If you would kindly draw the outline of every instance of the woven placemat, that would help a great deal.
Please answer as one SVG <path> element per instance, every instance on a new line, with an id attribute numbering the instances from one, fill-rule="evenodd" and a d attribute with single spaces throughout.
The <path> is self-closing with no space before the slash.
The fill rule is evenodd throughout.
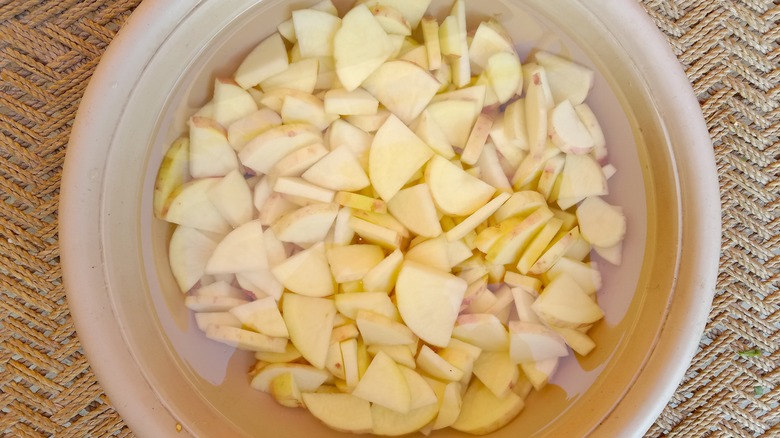
<path id="1" fill-rule="evenodd" d="M 0 0 L 0 279 L 0 434 L 7 437 L 132 435 L 101 390 L 83 354 L 66 305 L 58 260 L 57 212 L 60 177 L 70 129 L 81 95 L 105 48 L 140 0 Z M 719 174 L 724 227 L 721 264 L 714 306 L 698 352 L 680 387 L 647 436 L 780 436 L 780 401 L 778 351 L 780 322 L 779 259 L 780 125 L 780 47 L 780 7 L 771 0 L 642 0 L 643 5 L 669 40 L 691 80 L 713 138 Z M 758 355 L 744 354 L 753 349 Z"/>

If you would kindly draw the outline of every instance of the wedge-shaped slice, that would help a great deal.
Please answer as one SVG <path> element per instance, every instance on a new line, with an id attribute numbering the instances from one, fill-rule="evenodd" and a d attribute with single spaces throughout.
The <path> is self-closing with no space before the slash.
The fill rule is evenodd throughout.
<path id="1" fill-rule="evenodd" d="M 238 227 L 250 221 L 254 212 L 253 207 L 252 193 L 243 175 L 237 170 L 233 170 L 224 177 L 208 191 L 208 197 L 213 204 L 232 227 Z"/>
<path id="2" fill-rule="evenodd" d="M 412 176 L 433 156 L 434 152 L 413 133 L 403 122 L 392 114 L 377 132 L 372 144 L 369 157 L 369 176 L 374 188 L 383 200 L 388 201 L 393 198 Z"/>
<path id="3" fill-rule="evenodd" d="M 293 408 L 303 407 L 303 405 L 301 393 L 294 379 L 293 375 L 289 373 L 285 373 L 275 377 L 271 383 L 270 392 L 276 402 L 283 406 Z"/>
<path id="4" fill-rule="evenodd" d="M 344 88 L 350 91 L 359 87 L 363 82 L 370 75 L 391 56 L 394 49 L 388 35 L 366 5 L 360 4 L 351 9 L 343 18 L 341 27 L 336 33 L 334 40 L 334 56 L 338 78 Z M 365 44 L 368 40 L 372 44 Z"/>
<path id="5" fill-rule="evenodd" d="M 389 293 L 395 286 L 396 281 L 403 259 L 403 254 L 400 249 L 396 249 L 370 270 L 366 274 L 363 278 L 363 284 L 366 291 L 373 292 L 380 292 Z"/>
<path id="6" fill-rule="evenodd" d="M 310 124 L 320 130 L 324 130 L 338 117 L 334 115 L 326 113 L 323 101 L 312 95 L 305 94 L 302 96 L 288 96 L 284 99 L 280 113 L 284 124 L 305 123 Z"/>
<path id="7" fill-rule="evenodd" d="M 400 12 L 394 8 L 388 6 L 378 5 L 369 7 L 372 13 L 383 28 L 388 34 L 403 35 L 411 35 L 411 28 L 408 22 Z"/>
<path id="8" fill-rule="evenodd" d="M 536 323 L 538 324 L 542 322 L 541 320 L 532 308 L 535 298 L 538 294 L 534 295 L 528 292 L 526 288 L 522 287 L 515 287 L 511 289 L 513 295 L 515 308 L 519 321 L 530 323 Z"/>
<path id="9" fill-rule="evenodd" d="M 591 152 L 595 146 L 595 142 L 586 126 L 581 121 L 572 103 L 568 100 L 564 100 L 557 105 L 552 111 L 550 115 L 549 126 L 553 143 L 563 152 L 569 154 L 586 154 Z"/>
<path id="10" fill-rule="evenodd" d="M 288 199 L 301 206 L 307 206 L 316 203 L 332 203 L 335 197 L 335 191 L 326 189 L 314 184 L 310 183 L 299 177 L 279 177 L 274 185 L 274 189 L 277 193 L 287 195 Z"/>
<path id="11" fill-rule="evenodd" d="M 461 99 L 454 98 L 450 99 L 442 100 L 432 102 L 426 110 L 432 118 L 439 126 L 444 133 L 450 145 L 456 147 L 461 148 L 465 147 L 469 136 L 475 123 L 479 113 L 482 109 L 480 104 L 470 99 Z"/>
<path id="12" fill-rule="evenodd" d="M 331 152 L 316 163 L 303 173 L 302 178 L 311 183 L 327 189 L 338 191 L 358 191 L 369 186 L 370 182 L 358 159 L 357 159 L 348 146 L 340 146 L 334 148 Z"/>
<path id="13" fill-rule="evenodd" d="M 500 265 L 516 263 L 520 256 L 523 250 L 531 240 L 554 215 L 547 207 L 541 207 L 532 213 L 510 231 L 502 236 L 489 250 L 486 255 L 486 260 L 491 263 Z"/>
<path id="14" fill-rule="evenodd" d="M 548 86 L 544 74 L 544 69 L 531 74 L 525 99 L 525 112 L 529 149 L 531 156 L 540 157 L 543 153 L 548 137 L 548 109 L 545 95 L 545 91 Z"/>
<path id="15" fill-rule="evenodd" d="M 559 236 L 554 239 L 552 244 L 548 247 L 539 259 L 531 266 L 530 273 L 536 275 L 543 274 L 553 266 L 578 241 L 580 236 L 579 227 L 576 227 L 564 233 L 559 232 Z"/>
<path id="16" fill-rule="evenodd" d="M 429 70 L 438 70 L 442 63 L 442 58 L 439 35 L 439 25 L 437 20 L 433 17 L 428 16 L 421 19 L 421 26 L 424 44 L 426 51 Z"/>
<path id="17" fill-rule="evenodd" d="M 399 368 L 404 376 L 409 387 L 410 391 L 410 401 L 411 399 L 410 409 L 413 410 L 423 407 L 433 405 L 438 407 L 438 400 L 436 395 L 431 387 L 422 376 L 415 371 L 405 366 L 400 366 Z"/>
<path id="18" fill-rule="evenodd" d="M 507 331 L 499 319 L 494 314 L 466 314 L 458 317 L 452 336 L 457 339 L 469 343 L 486 351 L 506 351 L 509 347 Z"/>
<path id="19" fill-rule="evenodd" d="M 544 288 L 544 293 L 539 296 L 532 306 L 539 316 L 549 323 L 557 326 L 575 328 L 595 322 L 604 316 L 603 311 L 582 289 L 575 280 L 566 274 L 562 274 L 557 277 Z"/>
<path id="20" fill-rule="evenodd" d="M 462 371 L 464 376 L 461 382 L 467 384 L 471 377 L 474 363 L 481 353 L 481 349 L 475 346 L 457 339 L 453 338 L 450 342 L 447 347 L 439 350 L 438 355 Z"/>
<path id="21" fill-rule="evenodd" d="M 594 81 L 594 71 L 555 55 L 543 51 L 539 51 L 534 55 L 537 63 L 545 68 L 553 98 L 556 103 L 567 100 L 576 105 L 583 103 L 587 96 Z"/>
<path id="22" fill-rule="evenodd" d="M 517 266 L 518 271 L 523 275 L 528 274 L 532 267 L 543 254 L 558 232 L 561 228 L 563 222 L 559 219 L 554 217 L 550 219 L 529 244 L 527 248 L 523 251 Z"/>
<path id="23" fill-rule="evenodd" d="M 363 2 L 370 7 L 377 6 L 383 6 L 392 8 L 401 13 L 404 18 L 409 24 L 412 30 L 417 27 L 431 2 L 430 0 L 368 0 Z"/>
<path id="24" fill-rule="evenodd" d="M 323 157 L 328 154 L 328 149 L 320 143 L 312 143 L 288 155 L 279 161 L 274 166 L 268 173 L 268 180 L 265 182 L 268 187 L 268 194 L 265 196 L 270 195 L 272 186 L 279 177 L 284 177 L 299 176 Z M 255 191 L 255 196 L 257 196 L 257 185 Z M 259 203 L 255 202 L 256 207 Z"/>
<path id="25" fill-rule="evenodd" d="M 278 363 L 283 364 L 295 361 L 301 357 L 300 353 L 291 342 L 288 342 L 284 352 L 279 353 L 265 352 L 256 352 L 255 357 L 257 360 L 270 363 Z"/>
<path id="26" fill-rule="evenodd" d="M 236 278 L 239 284 L 242 288 L 251 292 L 259 297 L 266 296 L 270 296 L 279 301 L 284 290 L 284 287 L 269 270 L 260 270 L 258 271 L 237 273 Z"/>
<path id="27" fill-rule="evenodd" d="M 272 273 L 286 288 L 298 294 L 314 297 L 325 297 L 333 294 L 335 290 L 331 273 L 326 256 L 324 243 L 320 242 L 292 256 L 273 268 Z"/>
<path id="28" fill-rule="evenodd" d="M 404 325 L 380 314 L 372 312 L 368 310 L 358 310 L 356 314 L 356 322 L 364 342 L 367 346 L 374 345 L 409 345 L 416 344 L 417 339 L 410 329 Z"/>
<path id="29" fill-rule="evenodd" d="M 198 178 L 224 176 L 231 171 L 238 169 L 238 160 L 227 138 L 227 134 L 223 127 L 213 120 L 201 117 L 193 117 L 190 121 L 189 162 L 189 173 L 194 178 Z"/>
<path id="30" fill-rule="evenodd" d="M 328 236 L 331 240 L 331 245 L 348 245 L 352 243 L 355 233 L 349 224 L 349 221 L 352 216 L 352 210 L 349 208 L 341 208 L 338 213 L 331 231 Z"/>
<path id="31" fill-rule="evenodd" d="M 481 172 L 483 180 L 500 191 L 505 192 L 511 192 L 512 188 L 508 178 L 501 164 L 497 149 L 493 143 L 486 143 L 479 159 L 477 165 Z"/>
<path id="32" fill-rule="evenodd" d="M 267 108 L 262 108 L 229 125 L 227 132 L 227 137 L 231 145 L 236 151 L 240 151 L 248 142 L 270 128 L 278 126 L 282 123 L 281 118 L 276 112 Z"/>
<path id="33" fill-rule="evenodd" d="M 509 193 L 501 193 L 485 204 L 453 228 L 446 232 L 447 241 L 456 241 L 462 238 L 467 234 L 477 228 L 480 224 L 484 222 L 500 208 L 511 196 Z"/>
<path id="34" fill-rule="evenodd" d="M 195 319 L 198 327 L 201 331 L 205 332 L 209 326 L 213 325 L 222 326 L 226 326 L 240 328 L 242 324 L 235 316 L 228 312 L 199 312 L 194 314 Z"/>
<path id="35" fill-rule="evenodd" d="M 526 106 L 525 99 L 519 99 L 507 105 L 504 115 L 503 122 L 503 132 L 492 130 L 491 135 L 497 146 L 500 146 L 502 152 L 509 149 L 511 146 L 523 150 L 528 150 L 529 146 L 528 129 L 526 117 Z"/>
<path id="36" fill-rule="evenodd" d="M 374 96 L 388 109 L 404 123 L 409 124 L 422 113 L 440 87 L 440 83 L 426 70 L 411 62 L 403 60 L 396 60 L 386 62 L 374 71 L 363 83 L 363 87 Z"/>
<path id="37" fill-rule="evenodd" d="M 512 42 L 507 36 L 506 30 L 498 23 L 493 20 L 483 22 L 479 25 L 469 46 L 469 60 L 482 69 L 486 69 L 490 58 L 498 53 L 514 53 L 514 48 Z"/>
<path id="38" fill-rule="evenodd" d="M 391 300 L 386 293 L 380 292 L 358 292 L 360 293 L 337 294 L 335 297 L 335 302 L 338 312 L 350 319 L 357 319 L 359 311 L 366 310 L 393 320 L 398 320 L 399 316 L 397 310 Z"/>
<path id="39" fill-rule="evenodd" d="M 581 121 L 589 132 L 594 143 L 593 153 L 594 157 L 597 161 L 601 162 L 607 158 L 606 139 L 596 116 L 588 105 L 583 103 L 575 106 L 575 110 Z"/>
<path id="40" fill-rule="evenodd" d="M 439 407 L 435 403 L 415 409 L 403 414 L 376 404 L 371 406 L 373 426 L 372 434 L 384 436 L 398 436 L 410 434 L 423 428 L 435 418 Z"/>
<path id="41" fill-rule="evenodd" d="M 260 173 L 268 173 L 276 163 L 289 154 L 310 144 L 322 142 L 322 135 L 316 127 L 308 124 L 291 124 L 269 129 L 246 145 L 239 153 L 239 157 L 244 165 Z"/>
<path id="42" fill-rule="evenodd" d="M 311 6 L 310 5 L 310 9 L 324 12 L 334 16 L 338 16 L 338 10 L 331 0 L 321 0 L 321 1 Z"/>
<path id="43" fill-rule="evenodd" d="M 471 63 L 466 54 L 469 50 L 466 14 L 465 0 L 455 0 L 451 11 L 450 15 L 456 18 L 457 22 L 457 30 L 460 57 L 454 58 L 450 58 L 452 71 L 452 81 L 457 87 L 462 88 L 466 86 L 471 80 Z"/>
<path id="44" fill-rule="evenodd" d="M 338 191 L 333 201 L 340 205 L 357 210 L 378 213 L 387 213 L 387 208 L 386 203 L 382 200 L 359 194 L 342 191 Z"/>
<path id="45" fill-rule="evenodd" d="M 334 342 L 332 335 L 332 340 L 329 346 L 325 365 L 325 369 L 329 371 L 335 379 L 339 379 L 343 381 L 345 379 L 343 359 L 339 342 Z"/>
<path id="46" fill-rule="evenodd" d="M 457 419 L 460 414 L 462 403 L 462 397 L 461 384 L 457 382 L 450 382 L 442 389 L 440 396 L 437 392 L 439 399 L 439 411 L 435 421 L 431 425 L 433 430 L 438 430 L 452 425 Z"/>
<path id="47" fill-rule="evenodd" d="M 591 295 L 601 288 L 602 282 L 599 270 L 595 268 L 595 263 L 589 264 L 566 257 L 562 257 L 545 273 L 545 277 L 550 281 L 559 275 L 564 273 L 570 275 L 587 294 Z"/>
<path id="48" fill-rule="evenodd" d="M 416 367 L 415 359 L 411 350 L 410 347 L 414 347 L 416 352 L 416 345 L 372 345 L 367 348 L 369 354 L 374 355 L 378 354 L 380 351 L 385 353 L 393 359 L 398 364 L 412 369 Z"/>
<path id="49" fill-rule="evenodd" d="M 549 379 L 556 371 L 560 362 L 560 358 L 553 358 L 538 362 L 529 362 L 520 364 L 522 371 L 537 391 L 542 389 L 547 384 Z"/>
<path id="50" fill-rule="evenodd" d="M 396 284 L 396 298 L 399 311 L 406 325 L 420 338 L 432 345 L 444 347 L 449 343 L 453 327 L 459 311 L 467 286 L 465 281 L 447 272 L 440 271 L 418 263 L 405 261 L 402 266 Z"/>
<path id="51" fill-rule="evenodd" d="M 591 244 L 598 247 L 609 247 L 618 244 L 624 237 L 626 230 L 626 219 L 619 208 L 611 205 L 599 197 L 587 197 L 578 207 L 576 213 L 582 235 Z"/>
<path id="52" fill-rule="evenodd" d="M 622 241 L 617 244 L 610 247 L 594 247 L 595 252 L 601 257 L 605 260 L 614 265 L 619 266 L 622 261 Z"/>
<path id="53" fill-rule="evenodd" d="M 511 217 L 520 216 L 526 216 L 541 207 L 546 205 L 545 198 L 535 191 L 529 190 L 514 193 L 496 212 L 494 216 L 497 221 L 501 222 Z"/>
<path id="54" fill-rule="evenodd" d="M 390 213 L 404 225 L 408 229 L 418 235 L 431 238 L 436 237 L 442 233 L 441 225 L 439 221 L 438 214 L 428 184 L 419 184 L 414 186 L 401 190 L 388 202 L 387 206 Z"/>
<path id="55" fill-rule="evenodd" d="M 524 406 L 523 399 L 513 392 L 509 391 L 502 397 L 498 397 L 478 380 L 473 380 L 463 397 L 461 414 L 452 426 L 456 430 L 473 434 L 487 434 L 502 428 L 518 415 Z"/>
<path id="56" fill-rule="evenodd" d="M 276 113 L 281 113 L 284 102 L 287 97 L 294 97 L 298 99 L 303 100 L 313 96 L 309 93 L 295 89 L 285 88 L 278 88 L 264 92 L 260 98 L 260 104 L 270 110 Z"/>
<path id="57" fill-rule="evenodd" d="M 245 350 L 256 351 L 283 352 L 288 341 L 286 338 L 276 337 L 271 337 L 258 333 L 233 327 L 226 326 L 210 325 L 206 331 L 206 336 L 210 339 Z"/>
<path id="58" fill-rule="evenodd" d="M 417 368 L 434 378 L 447 381 L 459 381 L 464 378 L 464 372 L 446 360 L 426 345 L 423 345 L 417 357 Z"/>
<path id="59" fill-rule="evenodd" d="M 361 237 L 369 242 L 374 243 L 391 250 L 395 250 L 402 246 L 404 239 L 402 235 L 397 231 L 380 225 L 375 224 L 366 220 L 358 218 L 353 215 L 349 219 L 348 224 L 352 230 Z"/>
<path id="60" fill-rule="evenodd" d="M 341 21 L 338 17 L 325 12 L 312 9 L 301 9 L 292 12 L 292 14 L 298 46 L 302 57 L 307 58 L 333 55 L 333 40 L 337 31 L 341 25 Z"/>
<path id="61" fill-rule="evenodd" d="M 205 178 L 191 181 L 179 186 L 170 196 L 167 207 L 164 208 L 166 221 L 173 223 L 206 231 L 218 233 L 226 233 L 231 229 L 230 225 L 223 217 L 219 211 L 209 199 L 208 192 L 221 180 L 218 178 Z"/>
<path id="62" fill-rule="evenodd" d="M 323 369 L 326 361 L 336 310 L 335 305 L 332 300 L 288 293 L 283 296 L 282 303 L 282 314 L 290 335 L 290 339 L 304 358 L 316 368 Z"/>
<path id="63" fill-rule="evenodd" d="M 332 89 L 327 91 L 324 99 L 325 111 L 330 114 L 343 115 L 369 115 L 376 114 L 378 107 L 378 103 L 377 99 L 364 89 L 360 88 L 350 91 L 341 88 L 339 89 Z"/>
<path id="64" fill-rule="evenodd" d="M 596 346 L 595 342 L 585 333 L 579 330 L 570 328 L 556 327 L 551 328 L 562 337 L 566 343 L 570 347 L 578 354 L 582 356 L 587 356 Z"/>
<path id="65" fill-rule="evenodd" d="M 499 103 L 504 104 L 517 94 L 522 88 L 522 81 L 523 79 L 520 60 L 514 50 L 510 52 L 502 52 L 496 53 L 489 58 L 485 69 L 485 73 Z"/>
<path id="66" fill-rule="evenodd" d="M 344 119 L 351 124 L 367 133 L 375 133 L 385 122 L 392 112 L 381 106 L 378 109 L 376 114 L 368 115 L 358 115 L 344 116 Z"/>
<path id="67" fill-rule="evenodd" d="M 426 169 L 425 178 L 431 190 L 432 197 L 440 210 L 451 215 L 465 216 L 473 213 L 488 202 L 497 189 L 469 174 L 459 167 L 440 156 L 435 156 L 430 162 Z"/>
<path id="68" fill-rule="evenodd" d="M 242 324 L 262 334 L 269 336 L 287 338 L 289 334 L 277 304 L 273 297 L 266 297 L 231 309 L 230 313 L 240 320 Z"/>
<path id="69" fill-rule="evenodd" d="M 367 367 L 368 358 L 364 357 L 367 356 L 366 347 L 356 339 L 348 339 L 339 343 L 342 355 L 342 358 L 344 365 L 345 382 L 348 388 L 354 388 L 358 383 L 360 377 Z M 365 368 L 361 367 L 362 360 L 358 357 L 363 357 L 366 362 Z M 364 352 L 366 356 L 364 356 L 358 352 Z"/>
<path id="70" fill-rule="evenodd" d="M 274 33 L 259 44 L 248 54 L 236 71 L 235 80 L 242 88 L 250 88 L 260 83 L 266 79 L 283 71 L 288 68 L 288 56 L 286 48 L 282 39 L 279 33 Z"/>
<path id="71" fill-rule="evenodd" d="M 364 277 L 366 273 L 384 259 L 384 253 L 379 246 L 373 245 L 358 244 L 356 245 L 338 246 L 327 249 L 327 259 L 331 269 L 334 278 L 337 283 L 342 283 L 360 280 Z"/>
<path id="72" fill-rule="evenodd" d="M 451 159 L 455 157 L 455 153 L 451 145 L 447 136 L 439 125 L 432 117 L 426 109 L 420 115 L 414 125 L 414 133 L 433 150 L 444 158 Z"/>
<path id="73" fill-rule="evenodd" d="M 281 23 L 277 26 L 278 33 L 286 40 L 293 44 L 297 43 L 297 38 L 295 32 L 294 24 L 292 18 L 289 19 Z M 285 55 L 287 55 L 287 52 L 285 48 Z"/>
<path id="74" fill-rule="evenodd" d="M 486 388 L 490 390 L 496 397 L 503 397 L 513 388 L 518 381 L 519 377 L 519 370 L 517 364 L 512 362 L 508 351 L 499 351 L 495 352 L 483 352 L 475 362 L 473 369 L 474 374 Z"/>
<path id="75" fill-rule="evenodd" d="M 392 215 L 380 213 L 375 213 L 359 210 L 353 210 L 353 216 L 387 228 L 394 230 L 404 237 L 409 237 L 409 231 L 394 217 Z"/>
<path id="76" fill-rule="evenodd" d="M 270 226 L 277 222 L 282 217 L 287 214 L 297 210 L 299 207 L 284 197 L 282 194 L 273 192 L 269 195 L 267 200 L 262 205 L 259 209 L 258 219 L 263 226 Z"/>
<path id="77" fill-rule="evenodd" d="M 405 256 L 405 260 L 414 262 L 428 266 L 440 271 L 449 272 L 452 266 L 449 257 L 449 246 L 445 237 L 441 235 L 435 238 L 426 240 L 417 244 L 406 252 Z"/>
<path id="78" fill-rule="evenodd" d="M 350 394 L 336 393 L 331 394 L 325 393 L 302 393 L 304 404 L 311 414 L 331 428 L 341 432 L 364 433 L 370 433 L 373 426 L 370 402 Z"/>
<path id="79" fill-rule="evenodd" d="M 188 292 L 200 279 L 204 275 L 206 266 L 219 242 L 219 238 L 208 233 L 204 233 L 193 228 L 185 226 L 178 226 L 174 231 L 169 245 L 168 256 L 172 273 L 180 289 L 184 293 Z"/>
<path id="80" fill-rule="evenodd" d="M 463 163 L 473 166 L 478 162 L 484 148 L 493 123 L 493 117 L 482 112 L 478 117 L 472 130 L 469 136 L 460 158 Z"/>
<path id="81" fill-rule="evenodd" d="M 189 139 L 183 137 L 174 141 L 169 148 L 164 156 L 157 175 L 154 188 L 153 208 L 154 216 L 160 219 L 164 219 L 164 207 L 170 196 L 176 188 L 185 183 L 190 178 L 189 169 Z"/>
<path id="82" fill-rule="evenodd" d="M 300 243 L 316 243 L 324 240 L 333 224 L 339 209 L 338 204 L 333 204 L 315 203 L 299 209 L 283 216 L 271 227 L 278 239 L 283 242 Z"/>
<path id="83" fill-rule="evenodd" d="M 254 389 L 265 392 L 270 392 L 272 382 L 274 378 L 287 373 L 291 374 L 300 391 L 305 392 L 311 392 L 317 390 L 328 378 L 328 372 L 324 370 L 308 365 L 293 363 L 272 363 L 263 368 L 252 380 L 250 385 Z"/>
<path id="84" fill-rule="evenodd" d="M 529 362 L 536 362 L 548 359 L 566 356 L 568 353 L 564 340 L 556 333 L 543 325 L 517 321 L 513 321 L 509 323 L 510 337 L 510 358 L 514 363 Z"/>
<path id="85" fill-rule="evenodd" d="M 411 405 L 410 390 L 405 378 L 398 365 L 385 353 L 379 352 L 374 358 L 352 393 L 355 396 L 400 413 L 408 413 Z"/>
<path id="86" fill-rule="evenodd" d="M 283 71 L 262 81 L 259 85 L 265 93 L 276 89 L 285 88 L 298 90 L 310 94 L 314 91 L 318 77 L 319 61 L 315 58 L 308 58 L 292 63 Z"/>
<path id="87" fill-rule="evenodd" d="M 219 78 L 215 80 L 214 95 L 212 102 L 214 120 L 224 127 L 227 127 L 234 122 L 254 112 L 258 109 L 257 105 L 251 95 L 235 82 L 231 79 L 225 79 Z"/>
<path id="88" fill-rule="evenodd" d="M 373 139 L 372 135 L 342 119 L 333 122 L 328 129 L 327 136 L 328 143 L 331 150 L 341 146 L 347 146 L 357 158 L 364 170 L 368 170 L 368 162 L 369 152 Z"/>
<path id="89" fill-rule="evenodd" d="M 565 164 L 565 154 L 560 154 L 548 160 L 544 165 L 537 186 L 536 190 L 548 200 L 552 200 L 557 197 L 557 193 L 554 193 L 560 179 L 559 178 Z"/>
<path id="90" fill-rule="evenodd" d="M 245 224 L 231 232 L 221 240 L 219 244 L 214 250 L 206 266 L 206 273 L 214 275 L 256 271 L 267 269 L 268 265 L 265 250 L 262 225 L 257 220 Z"/>
<path id="91" fill-rule="evenodd" d="M 560 200 L 569 198 L 580 199 L 587 197 L 605 195 L 607 191 L 606 179 L 597 162 L 589 155 L 581 155 L 567 154 L 566 161 L 561 177 L 561 181 L 558 196 Z"/>

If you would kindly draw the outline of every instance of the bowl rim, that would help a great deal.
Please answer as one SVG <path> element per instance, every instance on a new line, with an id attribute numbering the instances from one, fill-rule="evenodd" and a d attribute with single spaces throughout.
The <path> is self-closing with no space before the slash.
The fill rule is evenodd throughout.
<path id="1" fill-rule="evenodd" d="M 148 62 L 173 30 L 197 7 L 208 0 L 187 0 L 172 3 L 164 0 L 147 0 L 138 7 L 107 49 L 90 82 L 79 106 L 66 155 L 62 178 L 59 221 L 61 260 L 68 304 L 80 339 L 98 379 L 117 410 L 137 434 L 144 436 L 182 436 L 176 431 L 177 419 L 159 398 L 138 367 L 132 352 L 124 342 L 121 321 L 114 317 L 103 268 L 103 249 L 100 236 L 100 215 L 95 213 L 102 204 L 103 160 L 101 153 L 110 141 L 124 107 L 116 102 L 126 102 Z M 687 146 L 672 148 L 679 171 L 682 220 L 681 260 L 676 290 L 687 290 L 686 294 L 675 293 L 668 301 L 688 312 L 669 312 L 652 351 L 631 387 L 594 432 L 592 436 L 641 435 L 662 411 L 687 369 L 699 343 L 697 336 L 680 337 L 678 333 L 701 333 L 707 320 L 715 286 L 720 246 L 721 223 L 718 182 L 714 154 L 702 153 L 711 140 L 689 81 L 665 38 L 637 1 L 592 0 L 584 6 L 618 33 L 637 33 L 643 35 L 642 41 L 624 40 L 620 43 L 630 53 L 642 53 L 631 58 L 644 74 L 660 108 L 664 108 L 664 121 L 674 135 L 673 142 Z M 642 378 L 649 375 L 665 375 L 668 383 L 660 386 L 654 379 Z"/>

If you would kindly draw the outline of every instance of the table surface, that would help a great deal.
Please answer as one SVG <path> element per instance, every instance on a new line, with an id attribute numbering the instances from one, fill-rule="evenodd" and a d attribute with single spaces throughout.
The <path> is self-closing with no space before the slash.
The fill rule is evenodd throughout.
<path id="1" fill-rule="evenodd" d="M 778 348 L 780 341 L 780 232 L 780 141 L 780 58 L 780 6 L 769 0 L 640 0 L 644 7 L 666 36 L 684 68 L 700 102 L 713 142 L 720 182 L 723 223 L 722 252 L 713 308 L 698 351 L 681 385 L 646 436 L 780 436 L 780 403 Z M 59 185 L 69 134 L 80 98 L 105 48 L 141 0 L 0 0 L 0 245 L 0 436 L 127 436 L 132 435 L 103 392 L 82 352 L 65 299 L 59 263 L 57 220 Z M 762 353 L 758 357 L 738 354 L 755 348 Z"/>

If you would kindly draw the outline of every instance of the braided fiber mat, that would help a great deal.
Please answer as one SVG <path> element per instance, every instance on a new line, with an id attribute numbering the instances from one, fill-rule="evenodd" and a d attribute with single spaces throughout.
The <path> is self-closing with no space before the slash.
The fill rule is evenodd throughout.
<path id="1" fill-rule="evenodd" d="M 698 352 L 681 386 L 646 436 L 700 437 L 705 436 L 780 436 L 779 379 L 780 307 L 780 220 L 780 141 L 780 46 L 780 6 L 769 0 L 642 0 L 643 5 L 666 36 L 684 67 L 698 97 L 712 136 L 719 174 L 723 215 L 722 256 L 714 306 Z M 82 351 L 69 312 L 61 282 L 57 228 L 58 195 L 63 160 L 72 123 L 81 96 L 105 48 L 140 0 L 0 0 L 0 281 L 0 436 L 132 436 L 102 391 Z"/>

